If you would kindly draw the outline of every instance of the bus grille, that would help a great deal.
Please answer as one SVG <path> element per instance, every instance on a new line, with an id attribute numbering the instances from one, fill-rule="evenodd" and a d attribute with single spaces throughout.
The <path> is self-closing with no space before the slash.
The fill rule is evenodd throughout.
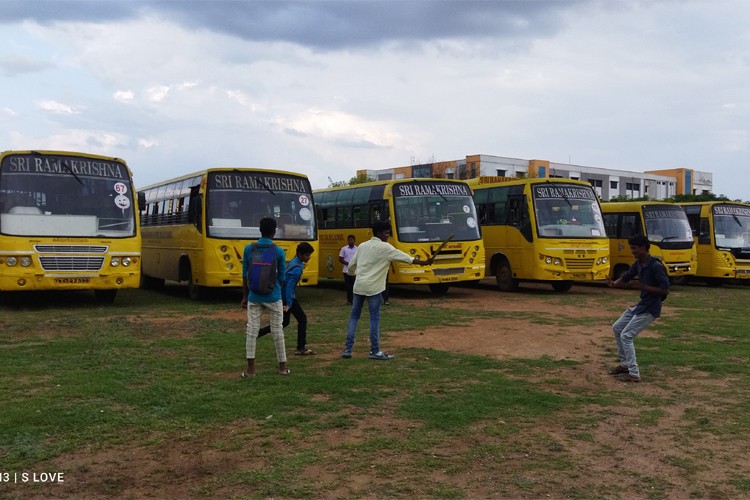
<path id="1" fill-rule="evenodd" d="M 457 268 L 434 268 L 433 271 L 434 275 L 439 276 L 445 276 L 452 275 L 463 274 L 465 270 L 462 266 Z"/>
<path id="2" fill-rule="evenodd" d="M 106 246 L 69 245 L 35 245 L 35 250 L 40 253 L 68 253 L 91 254 L 106 254 L 108 247 Z"/>
<path id="3" fill-rule="evenodd" d="M 82 256 L 40 256 L 40 262 L 44 271 L 98 271 L 102 268 L 104 261 L 104 257 Z"/>
<path id="4" fill-rule="evenodd" d="M 573 259 L 569 258 L 564 260 L 567 268 L 567 269 L 574 270 L 581 270 L 592 269 L 594 264 L 594 259 Z"/>

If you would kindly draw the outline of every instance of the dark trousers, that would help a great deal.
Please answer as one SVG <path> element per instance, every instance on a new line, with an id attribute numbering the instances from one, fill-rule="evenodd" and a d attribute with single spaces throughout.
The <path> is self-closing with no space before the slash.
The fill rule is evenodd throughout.
<path id="1" fill-rule="evenodd" d="M 304 351 L 306 347 L 306 339 L 307 317 L 298 300 L 295 298 L 291 306 L 283 315 L 283 327 L 285 328 L 289 325 L 291 316 L 294 316 L 298 324 L 297 333 L 297 351 Z M 271 330 L 269 325 L 259 329 L 258 338 L 267 335 Z"/>
<path id="2" fill-rule="evenodd" d="M 347 303 L 352 305 L 353 297 L 353 289 L 355 281 L 355 276 L 352 276 L 345 272 L 344 277 L 346 288 Z"/>

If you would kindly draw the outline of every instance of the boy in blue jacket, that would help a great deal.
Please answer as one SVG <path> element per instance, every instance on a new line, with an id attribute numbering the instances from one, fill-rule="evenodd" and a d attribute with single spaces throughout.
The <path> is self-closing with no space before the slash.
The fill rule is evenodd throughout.
<path id="1" fill-rule="evenodd" d="M 288 265 L 286 271 L 286 279 L 282 289 L 283 313 L 283 327 L 287 327 L 290 322 L 290 316 L 294 316 L 298 324 L 297 333 L 297 346 L 296 355 L 314 355 L 313 351 L 307 348 L 306 343 L 307 317 L 299 302 L 296 297 L 295 290 L 305 266 L 310 259 L 314 249 L 308 242 L 301 242 L 296 249 L 296 256 Z M 259 329 L 258 337 L 261 337 L 271 332 L 270 325 Z"/>

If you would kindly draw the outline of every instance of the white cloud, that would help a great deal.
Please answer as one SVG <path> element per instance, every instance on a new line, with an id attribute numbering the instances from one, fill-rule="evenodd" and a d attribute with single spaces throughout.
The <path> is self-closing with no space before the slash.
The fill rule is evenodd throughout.
<path id="1" fill-rule="evenodd" d="M 128 138 L 122 134 L 98 130 L 72 129 L 62 132 L 45 136 L 32 136 L 16 131 L 10 134 L 12 149 L 38 149 L 85 152 L 110 156 L 118 156 L 115 151 L 127 147 L 129 143 Z"/>
<path id="2" fill-rule="evenodd" d="M 146 89 L 147 99 L 152 102 L 158 103 L 164 100 L 172 87 L 165 85 L 156 85 L 158 86 L 153 86 Z"/>
<path id="3" fill-rule="evenodd" d="M 19 113 L 16 112 L 10 108 L 6 107 L 4 107 L 2 108 L 3 114 L 4 114 L 11 117 L 15 117 L 19 116 Z"/>
<path id="4" fill-rule="evenodd" d="M 226 90 L 226 95 L 231 99 L 237 101 L 241 105 L 248 108 L 253 112 L 257 111 L 258 107 L 253 103 L 249 97 L 239 90 Z"/>
<path id="5" fill-rule="evenodd" d="M 288 121 L 279 121 L 277 125 L 288 133 L 299 135 L 308 136 L 345 146 L 371 148 L 390 148 L 402 143 L 403 139 L 385 123 L 369 122 L 343 112 L 317 109 L 309 109 Z"/>
<path id="6" fill-rule="evenodd" d="M 81 112 L 82 106 L 74 106 L 68 105 L 58 102 L 54 100 L 43 100 L 36 103 L 39 108 L 46 111 L 58 114 L 68 114 L 66 115 L 78 114 Z"/>
<path id="7" fill-rule="evenodd" d="M 146 149 L 158 146 L 159 143 L 156 140 L 147 138 L 139 138 L 138 143 L 139 147 L 146 148 Z"/>
<path id="8" fill-rule="evenodd" d="M 114 99 L 120 102 L 127 103 L 132 102 L 135 96 L 134 92 L 130 90 L 118 90 L 113 94 Z"/>

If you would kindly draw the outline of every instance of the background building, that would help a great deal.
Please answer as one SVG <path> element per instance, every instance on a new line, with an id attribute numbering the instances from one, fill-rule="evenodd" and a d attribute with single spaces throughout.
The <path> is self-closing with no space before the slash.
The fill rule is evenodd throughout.
<path id="1" fill-rule="evenodd" d="M 651 199 L 660 200 L 679 194 L 701 194 L 712 191 L 712 173 L 702 172 L 684 168 L 638 172 L 550 162 L 546 160 L 528 160 L 488 155 L 469 155 L 463 159 L 412 165 L 378 170 L 358 170 L 357 175 L 364 175 L 377 180 L 385 180 L 409 178 L 444 178 L 467 179 L 483 176 L 562 178 L 581 180 L 588 182 L 594 187 L 601 199 L 608 200 L 618 196 L 625 196 L 633 198 L 647 196 Z"/>

